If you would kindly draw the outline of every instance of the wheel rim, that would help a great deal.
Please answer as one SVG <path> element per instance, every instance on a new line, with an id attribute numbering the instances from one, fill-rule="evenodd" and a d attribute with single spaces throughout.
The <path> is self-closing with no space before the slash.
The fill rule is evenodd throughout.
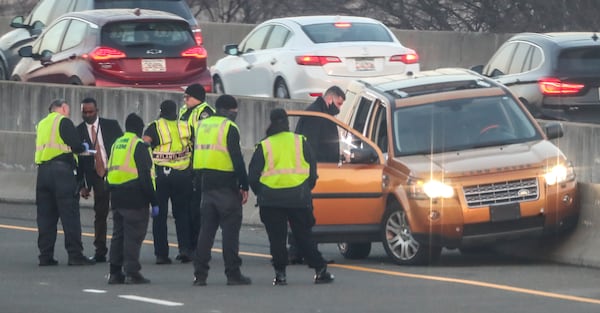
<path id="1" fill-rule="evenodd" d="M 348 244 L 344 242 L 342 242 L 337 244 L 338 248 L 338 249 L 341 253 L 345 253 L 348 249 Z"/>
<path id="2" fill-rule="evenodd" d="M 414 239 L 406 218 L 406 214 L 402 211 L 396 211 L 390 215 L 386 222 L 386 245 L 395 257 L 402 260 L 409 260 L 415 257 L 419 250 L 420 244 Z"/>
<path id="3" fill-rule="evenodd" d="M 214 85 L 213 87 L 215 92 L 219 94 L 225 93 L 223 91 L 223 87 L 221 82 L 220 79 L 216 78 L 214 80 Z"/>

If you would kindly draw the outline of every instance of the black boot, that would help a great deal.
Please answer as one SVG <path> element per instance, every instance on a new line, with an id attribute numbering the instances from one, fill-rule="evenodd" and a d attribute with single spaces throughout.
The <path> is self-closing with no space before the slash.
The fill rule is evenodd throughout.
<path id="1" fill-rule="evenodd" d="M 125 279 L 124 283 L 127 284 L 146 284 L 150 283 L 150 280 L 145 278 L 143 275 L 138 272 L 133 272 L 135 273 L 127 273 Z"/>
<path id="2" fill-rule="evenodd" d="M 273 280 L 273 284 L 274 286 L 278 285 L 282 286 L 283 285 L 287 285 L 286 276 L 286 271 L 284 270 L 276 270 L 275 273 L 275 277 Z"/>
<path id="3" fill-rule="evenodd" d="M 108 279 L 108 284 L 124 284 L 125 280 L 125 275 L 122 271 L 122 270 L 121 266 L 110 264 L 110 273 Z"/>
<path id="4" fill-rule="evenodd" d="M 315 284 L 321 284 L 330 283 L 334 281 L 334 275 L 333 275 L 327 271 L 327 267 L 326 265 L 321 268 L 319 268 L 315 269 L 315 273 L 314 280 Z"/>

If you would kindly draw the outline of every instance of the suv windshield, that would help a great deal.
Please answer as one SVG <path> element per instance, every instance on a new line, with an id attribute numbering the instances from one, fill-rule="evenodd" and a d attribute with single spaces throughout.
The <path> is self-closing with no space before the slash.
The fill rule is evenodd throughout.
<path id="1" fill-rule="evenodd" d="M 320 24 L 306 25 L 302 27 L 303 30 L 310 39 L 315 43 L 341 42 L 356 41 L 366 41 L 389 42 L 393 42 L 392 38 L 386 29 L 382 26 L 378 24 L 368 23 L 324 23 Z"/>
<path id="2" fill-rule="evenodd" d="M 401 107 L 394 110 L 392 115 L 393 121 L 394 147 L 396 155 L 407 155 L 437 153 L 481 147 L 524 142 L 543 138 L 520 107 L 510 96 L 494 96 L 491 97 L 455 99 L 413 106 Z"/>
<path id="3" fill-rule="evenodd" d="M 569 76 L 581 74 L 591 74 L 598 75 L 600 72 L 600 47 L 580 47 L 576 48 L 572 48 L 563 50 L 558 57 L 558 65 L 557 72 L 563 75 L 569 75 Z"/>

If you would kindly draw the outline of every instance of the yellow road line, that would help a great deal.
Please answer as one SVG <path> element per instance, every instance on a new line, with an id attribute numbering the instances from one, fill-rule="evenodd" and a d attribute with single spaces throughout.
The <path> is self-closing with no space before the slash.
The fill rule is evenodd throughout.
<path id="1" fill-rule="evenodd" d="M 360 266 L 337 264 L 330 264 L 329 267 L 339 268 L 356 271 L 374 273 L 392 276 L 411 278 L 425 280 L 444 282 L 482 287 L 512 292 L 557 299 L 595 304 L 600 304 L 600 299 L 587 298 L 556 293 L 541 291 L 533 289 L 529 289 L 485 282 L 438 276 L 427 275 L 377 269 Z M 37 232 L 37 228 L 0 224 L 0 228 Z M 272 258 L 267 254 L 244 252 L 240 252 L 241 255 L 264 258 Z M 82 233 L 83 236 L 94 237 L 94 234 L 88 233 Z M 213 248 L 212 251 L 222 253 L 222 249 Z M 143 240 L 147 244 L 153 244 L 152 240 Z M 173 243 L 168 246 L 176 247 L 177 245 Z M 57 232 L 63 233 L 61 230 Z"/>

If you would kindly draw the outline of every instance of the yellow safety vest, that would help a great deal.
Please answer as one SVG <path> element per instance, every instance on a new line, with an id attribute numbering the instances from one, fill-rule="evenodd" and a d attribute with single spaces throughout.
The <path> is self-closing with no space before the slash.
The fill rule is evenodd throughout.
<path id="1" fill-rule="evenodd" d="M 159 137 L 159 145 L 154 148 L 152 154 L 153 160 L 156 165 L 165 166 L 180 170 L 188 168 L 191 160 L 190 133 L 190 129 L 186 121 L 170 120 L 161 118 L 156 121 L 155 120 L 157 132 Z"/>
<path id="2" fill-rule="evenodd" d="M 117 139 L 113 145 L 111 151 L 111 155 L 108 161 L 108 167 L 107 182 L 111 185 L 119 185 L 138 179 L 139 175 L 138 174 L 137 167 L 134 155 L 137 144 L 145 145 L 142 140 L 134 134 L 130 132 L 126 132 L 123 136 Z M 154 188 L 156 188 L 155 179 L 154 167 L 151 167 L 151 176 Z M 150 149 L 148 149 L 148 153 L 150 154 Z"/>
<path id="3" fill-rule="evenodd" d="M 193 162 L 193 169 L 197 170 L 202 169 L 209 169 L 230 172 L 234 171 L 232 161 L 227 148 L 227 138 L 230 126 L 237 127 L 237 125 L 225 117 L 219 116 L 212 116 L 199 122 L 196 128 Z"/>
<path id="4" fill-rule="evenodd" d="M 215 113 L 215 111 L 207 102 L 203 102 L 193 108 L 191 113 L 188 117 L 187 122 L 190 127 L 195 126 L 200 119 L 203 119 L 208 117 L 209 116 L 202 117 L 201 114 L 205 109 L 207 107 L 211 110 L 211 115 Z M 179 114 L 179 119 L 188 109 L 185 105 L 180 109 Z"/>
<path id="5" fill-rule="evenodd" d="M 260 144 L 262 147 L 265 163 L 260 179 L 260 182 L 268 187 L 273 189 L 290 188 L 300 186 L 309 176 L 310 164 L 304 159 L 303 146 L 304 136 L 289 132 L 281 132 L 264 139 Z"/>
<path id="6" fill-rule="evenodd" d="M 51 160 L 60 155 L 67 153 L 71 153 L 71 147 L 66 144 L 62 138 L 59 131 L 60 123 L 64 116 L 56 112 L 52 112 L 39 122 L 37 126 L 36 142 L 35 163 L 38 164 Z"/>

